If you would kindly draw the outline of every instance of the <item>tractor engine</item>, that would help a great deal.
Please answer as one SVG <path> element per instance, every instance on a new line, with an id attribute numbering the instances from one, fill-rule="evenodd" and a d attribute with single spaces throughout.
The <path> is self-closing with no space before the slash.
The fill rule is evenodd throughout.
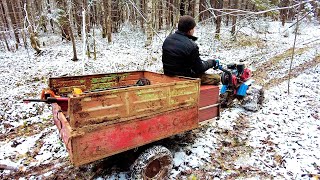
<path id="1" fill-rule="evenodd" d="M 228 64 L 227 67 L 227 69 L 231 70 L 228 72 L 223 72 L 221 76 L 221 81 L 223 85 L 229 85 L 227 86 L 233 85 L 231 86 L 237 87 L 244 82 L 251 78 L 252 74 L 250 69 L 247 68 L 246 69 L 244 64 L 238 64 L 232 63 L 234 64 Z"/>

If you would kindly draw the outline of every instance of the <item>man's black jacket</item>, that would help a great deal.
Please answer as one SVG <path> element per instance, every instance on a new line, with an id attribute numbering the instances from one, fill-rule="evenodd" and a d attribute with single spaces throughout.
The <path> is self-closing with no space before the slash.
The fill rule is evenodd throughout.
<path id="1" fill-rule="evenodd" d="M 163 51 L 162 60 L 163 64 L 164 74 L 169 75 L 176 75 L 190 77 L 198 77 L 211 67 L 212 69 L 214 61 L 202 61 L 199 56 L 199 50 L 198 46 L 193 42 L 198 39 L 193 36 L 188 35 L 180 31 L 176 31 L 175 33 L 168 36 L 165 40 L 162 47 Z"/>

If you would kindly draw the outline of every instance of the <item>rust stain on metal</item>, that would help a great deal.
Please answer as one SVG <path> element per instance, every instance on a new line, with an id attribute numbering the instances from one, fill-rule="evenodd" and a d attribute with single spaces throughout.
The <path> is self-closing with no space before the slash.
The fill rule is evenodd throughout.
<path id="1" fill-rule="evenodd" d="M 77 101 L 77 99 L 71 106 L 71 108 L 74 110 L 71 112 L 76 113 L 82 111 L 82 106 L 80 102 L 81 101 Z"/>
<path id="2" fill-rule="evenodd" d="M 79 115 L 81 118 L 87 118 L 91 115 L 88 113 L 84 112 L 80 112 Z"/>

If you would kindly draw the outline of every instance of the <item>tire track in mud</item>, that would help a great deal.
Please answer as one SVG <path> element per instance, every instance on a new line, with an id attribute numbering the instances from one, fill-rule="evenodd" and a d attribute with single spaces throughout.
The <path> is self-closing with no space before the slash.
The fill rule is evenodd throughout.
<path id="1" fill-rule="evenodd" d="M 294 78 L 295 78 L 301 74 L 301 72 L 305 72 L 304 71 L 313 67 L 320 63 L 320 56 L 318 56 L 313 59 L 314 60 L 308 61 L 309 62 L 303 64 L 303 66 L 299 66 L 297 67 L 292 69 L 291 74 L 291 79 Z M 279 84 L 283 82 L 288 80 L 289 78 L 289 74 L 288 74 L 283 77 L 271 79 L 270 81 L 264 84 L 264 86 L 267 90 L 268 89 L 277 84 Z M 285 71 L 288 72 L 288 71 L 289 70 Z"/>
<path id="2" fill-rule="evenodd" d="M 250 135 L 250 115 L 245 112 L 238 112 L 236 117 L 229 116 L 229 111 L 234 113 L 235 109 L 224 109 L 222 112 L 223 119 L 218 121 L 223 121 L 224 117 L 227 119 L 232 119 L 232 124 L 230 128 L 221 127 L 218 125 L 213 124 L 209 124 L 205 126 L 200 128 L 200 131 L 205 131 L 209 128 L 212 134 L 209 136 L 214 136 L 217 142 L 216 144 L 217 148 L 210 153 L 210 157 L 206 163 L 202 165 L 195 169 L 191 168 L 190 170 L 181 171 L 177 176 L 176 179 L 212 179 L 215 177 L 222 179 L 234 179 L 238 177 L 248 178 L 253 177 L 258 177 L 262 179 L 267 179 L 271 177 L 267 172 L 263 170 L 253 166 L 241 162 L 248 158 L 254 150 L 248 143 L 248 139 Z M 201 137 L 197 134 L 193 134 L 197 138 Z"/>
<path id="3" fill-rule="evenodd" d="M 257 167 L 245 166 L 236 166 L 234 162 L 242 158 L 240 156 L 250 155 L 254 148 L 248 145 L 246 145 L 247 139 L 250 135 L 250 127 L 249 122 L 250 114 L 244 113 L 232 122 L 236 123 L 233 126 L 233 130 L 226 130 L 221 132 L 220 133 L 221 129 L 217 131 L 220 140 L 219 143 L 219 147 L 212 156 L 212 164 L 217 167 L 219 176 L 228 179 L 233 179 L 239 177 L 248 177 L 271 178 L 272 180 L 272 175 L 265 170 L 259 169 Z M 283 60 L 291 56 L 292 49 L 289 49 L 283 53 L 272 58 L 268 61 L 262 64 L 255 72 L 254 79 L 259 83 L 257 84 L 263 85 L 266 90 L 276 85 L 288 80 L 288 70 L 285 70 L 286 74 L 285 76 L 277 78 L 269 79 L 267 73 L 272 71 L 282 69 L 278 64 Z M 292 69 L 291 74 L 291 79 L 295 78 L 300 75 L 304 71 L 313 67 L 320 64 L 320 56 L 318 55 L 311 60 L 296 67 Z M 299 48 L 294 55 L 300 55 L 304 53 L 309 48 Z M 281 161 L 276 154 L 274 159 L 277 163 Z M 269 81 L 263 81 L 267 79 Z"/>
<path id="4" fill-rule="evenodd" d="M 219 170 L 219 177 L 223 177 L 225 179 L 233 179 L 239 177 L 244 177 L 248 178 L 253 177 L 258 177 L 264 179 L 270 178 L 270 175 L 266 172 L 256 167 L 250 166 L 243 163 L 249 157 L 254 150 L 254 148 L 248 144 L 248 139 L 250 135 L 250 115 L 245 112 L 240 112 L 242 113 L 238 113 L 238 117 L 233 121 L 232 130 L 227 130 L 221 129 L 216 132 L 218 136 L 219 142 L 219 148 L 212 155 L 212 162 Z"/>
<path id="5" fill-rule="evenodd" d="M 255 79 L 256 83 L 262 86 L 266 89 L 270 89 L 273 85 L 279 84 L 289 79 L 288 71 L 290 70 L 285 70 L 283 71 L 287 74 L 286 75 L 282 77 L 270 79 L 268 77 L 268 73 L 272 72 L 274 70 L 279 70 L 284 69 L 278 65 L 279 63 L 287 58 L 291 58 L 290 57 L 292 53 L 292 48 L 287 50 L 283 53 L 275 56 L 268 61 L 259 66 L 253 73 L 253 78 Z M 310 68 L 311 68 L 320 63 L 320 56 L 318 55 L 311 60 L 296 67 L 292 68 L 291 73 L 291 78 L 294 78 L 301 74 L 301 72 L 302 72 Z M 295 56 L 300 55 L 307 51 L 309 48 L 307 47 L 303 47 L 305 48 L 297 48 L 295 51 Z"/>
<path id="6" fill-rule="evenodd" d="M 281 61 L 285 59 L 290 57 L 292 52 L 292 48 L 287 50 L 281 54 L 279 54 L 271 58 L 267 61 L 263 63 L 253 72 L 253 76 L 255 80 L 256 83 L 260 85 L 264 85 L 268 82 L 265 82 L 266 79 L 268 79 L 268 73 L 274 70 Z M 306 48 L 299 48 L 295 50 L 295 54 L 297 55 L 301 55 L 302 53 L 306 51 Z"/>
<path id="7" fill-rule="evenodd" d="M 212 153 L 211 166 L 215 167 L 215 173 L 216 177 L 228 179 L 233 179 L 239 177 L 248 178 L 252 177 L 267 178 L 273 178 L 273 176 L 263 169 L 257 167 L 235 164 L 240 159 L 245 159 L 246 156 L 251 156 L 251 154 L 254 150 L 254 148 L 247 144 L 250 133 L 250 113 L 244 113 L 239 114 L 238 118 L 233 121 L 234 124 L 232 130 L 227 130 L 219 127 L 215 133 L 217 135 L 218 143 L 218 148 Z M 287 80 L 289 76 L 288 74 L 282 77 L 272 79 L 268 81 L 263 81 L 268 78 L 267 73 L 274 70 L 278 70 L 281 68 L 278 64 L 283 60 L 290 57 L 293 49 L 289 49 L 283 53 L 272 58 L 268 61 L 264 63 L 256 70 L 254 78 L 262 85 L 267 89 L 268 89 L 277 84 L 279 84 Z M 312 60 L 305 63 L 292 69 L 291 74 L 292 79 L 300 75 L 304 71 L 320 63 L 320 56 L 315 56 Z M 191 178 L 194 177 L 205 178 L 208 171 L 204 170 L 196 170 L 191 172 L 183 172 Z M 294 55 L 301 55 L 309 48 L 299 48 Z M 278 155 L 273 156 L 275 163 L 281 162 L 281 157 L 279 161 Z M 288 69 L 284 72 L 288 73 Z"/>

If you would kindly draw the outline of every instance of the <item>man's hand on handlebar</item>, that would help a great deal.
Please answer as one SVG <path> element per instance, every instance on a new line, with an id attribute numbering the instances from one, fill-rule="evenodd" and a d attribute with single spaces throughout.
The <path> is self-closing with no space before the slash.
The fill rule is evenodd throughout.
<path id="1" fill-rule="evenodd" d="M 223 67 L 220 65 L 220 61 L 221 60 L 217 59 L 213 61 L 215 61 L 215 64 L 213 68 L 216 70 L 216 69 L 220 69 Z"/>

